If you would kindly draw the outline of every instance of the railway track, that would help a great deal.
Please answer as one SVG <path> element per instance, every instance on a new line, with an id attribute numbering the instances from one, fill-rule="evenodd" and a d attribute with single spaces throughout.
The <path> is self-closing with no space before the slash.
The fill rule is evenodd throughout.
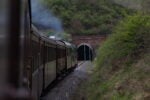
<path id="1" fill-rule="evenodd" d="M 78 67 L 63 79 L 56 84 L 55 85 L 42 99 L 43 100 L 72 100 L 71 97 L 72 99 L 75 95 L 77 91 L 75 91 L 79 88 L 80 84 L 84 83 L 88 77 L 89 73 L 88 75 L 88 71 L 91 71 L 92 67 L 91 68 L 92 64 L 91 62 L 78 62 Z"/>
<path id="2" fill-rule="evenodd" d="M 86 62 L 84 61 L 79 61 L 78 64 L 78 66 L 80 66 Z"/>
<path id="3" fill-rule="evenodd" d="M 69 71 L 60 76 L 55 80 L 45 89 L 41 95 L 41 98 L 42 98 L 47 95 L 49 93 L 50 93 L 53 88 L 57 87 L 58 84 L 62 81 L 75 70 L 75 68 L 77 68 L 79 66 L 78 64 L 77 67 L 74 68 Z M 84 63 L 83 61 L 82 63 L 80 63 L 80 66 Z M 40 99 L 42 100 L 44 99 L 42 99 Z"/>
<path id="4" fill-rule="evenodd" d="M 71 70 L 63 75 L 59 77 L 55 80 L 45 89 L 41 95 L 41 99 L 42 98 L 45 96 L 50 92 L 51 92 L 52 89 L 56 87 L 57 87 L 58 84 L 62 81 L 70 74 L 75 70 L 75 68 Z M 76 68 L 80 67 L 81 66 L 86 62 L 84 61 L 79 61 L 77 67 Z M 42 99 L 42 100 L 43 100 L 44 99 Z"/>

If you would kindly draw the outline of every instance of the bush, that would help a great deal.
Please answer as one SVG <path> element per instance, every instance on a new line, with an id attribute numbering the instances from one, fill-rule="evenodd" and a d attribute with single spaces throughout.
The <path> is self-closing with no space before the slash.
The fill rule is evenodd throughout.
<path id="1" fill-rule="evenodd" d="M 136 15 L 132 16 L 128 16 L 127 18 L 120 22 L 120 24 L 116 27 L 114 32 L 108 39 L 104 44 L 99 50 L 99 55 L 97 60 L 97 66 L 101 66 L 106 63 L 106 62 L 111 64 L 114 60 L 116 60 L 129 56 L 133 56 L 140 53 L 144 50 L 146 49 L 149 44 L 150 32 L 150 16 L 146 15 L 145 16 L 141 15 Z"/>

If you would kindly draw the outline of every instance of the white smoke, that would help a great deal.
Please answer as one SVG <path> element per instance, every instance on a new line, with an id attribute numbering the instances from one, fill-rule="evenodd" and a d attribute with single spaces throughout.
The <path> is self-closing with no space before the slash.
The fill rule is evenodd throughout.
<path id="1" fill-rule="evenodd" d="M 42 4 L 40 1 L 41 0 L 31 0 L 31 7 L 32 11 L 31 9 L 32 15 L 32 20 L 33 24 L 35 24 L 43 27 L 48 29 L 52 29 L 52 30 L 56 31 L 57 35 L 59 33 L 63 33 L 63 30 L 61 20 L 57 18 L 44 6 Z"/>

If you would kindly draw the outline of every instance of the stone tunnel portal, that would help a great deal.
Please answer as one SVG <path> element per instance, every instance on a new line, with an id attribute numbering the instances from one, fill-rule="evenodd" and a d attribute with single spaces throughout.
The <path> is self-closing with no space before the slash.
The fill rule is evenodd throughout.
<path id="1" fill-rule="evenodd" d="M 77 50 L 78 54 L 78 60 L 80 61 L 84 61 L 91 60 L 92 62 L 93 58 L 93 51 L 92 47 L 88 44 L 82 43 L 84 44 L 81 44 L 79 45 Z"/>

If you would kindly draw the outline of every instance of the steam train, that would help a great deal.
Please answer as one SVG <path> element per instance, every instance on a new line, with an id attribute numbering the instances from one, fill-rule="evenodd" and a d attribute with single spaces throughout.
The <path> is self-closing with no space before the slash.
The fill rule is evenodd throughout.
<path id="1" fill-rule="evenodd" d="M 67 42 L 59 40 L 50 39 L 47 37 L 38 32 L 38 30 L 33 26 L 32 25 L 31 40 L 30 42 L 31 46 L 30 50 L 31 52 L 31 60 L 32 62 L 30 63 L 32 67 L 32 78 L 29 83 L 30 83 L 30 87 L 35 98 L 36 96 L 38 100 L 40 95 L 41 95 L 42 91 L 46 89 L 56 78 L 61 76 L 63 74 L 76 67 L 77 63 L 76 51 L 76 47 L 73 45 Z"/>
<path id="2" fill-rule="evenodd" d="M 32 96 L 36 99 L 32 99 L 33 100 L 39 100 L 42 92 L 56 79 L 65 73 L 72 69 L 76 67 L 77 63 L 77 57 L 76 48 L 73 44 L 60 40 L 51 39 L 47 37 L 41 33 L 32 25 L 31 12 L 31 7 L 30 0 L 2 0 L 5 4 L 4 8 L 5 10 L 6 8 L 7 12 L 4 16 L 1 16 L 5 18 L 4 21 L 3 29 L 4 30 L 0 30 L 0 47 L 2 56 L 0 56 L 0 100 L 30 100 Z M 1 25 L 0 24 L 0 29 L 1 29 Z"/>

